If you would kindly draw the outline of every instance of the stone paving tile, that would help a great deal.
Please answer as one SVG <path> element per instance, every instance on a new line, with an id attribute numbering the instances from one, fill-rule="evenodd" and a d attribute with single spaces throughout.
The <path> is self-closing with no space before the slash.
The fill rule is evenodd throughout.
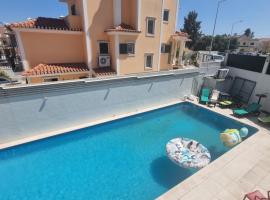
<path id="1" fill-rule="evenodd" d="M 257 185 L 257 186 L 266 191 L 270 191 L 270 174 L 269 174 L 266 176 L 260 181 L 259 182 Z"/>
<path id="2" fill-rule="evenodd" d="M 231 200 L 236 198 L 229 192 L 225 190 L 223 190 L 223 191 L 217 194 L 216 197 L 218 200 Z"/>
<path id="3" fill-rule="evenodd" d="M 270 190 L 270 136 L 269 129 L 262 128 L 252 121 L 257 119 L 240 119 L 241 122 L 247 123 L 258 128 L 259 132 L 252 136 L 236 147 L 215 161 L 205 168 L 201 170 L 191 177 L 184 181 L 184 184 L 180 184 L 172 190 L 165 194 L 161 200 L 176 200 L 180 199 L 183 200 L 204 199 L 211 200 L 209 199 L 220 200 L 234 200 L 243 199 L 244 195 L 259 188 L 263 192 L 266 194 L 266 190 Z M 215 110 L 232 118 L 231 114 L 231 110 L 223 110 L 217 107 Z M 167 198 L 171 192 L 176 194 L 178 190 L 183 190 L 187 193 L 180 192 L 181 196 L 170 196 L 173 198 Z M 191 184 L 197 184 L 191 188 Z"/>

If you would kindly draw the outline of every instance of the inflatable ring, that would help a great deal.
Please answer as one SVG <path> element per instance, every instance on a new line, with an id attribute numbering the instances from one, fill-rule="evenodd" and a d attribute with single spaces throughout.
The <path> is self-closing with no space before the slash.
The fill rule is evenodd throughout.
<path id="1" fill-rule="evenodd" d="M 176 138 L 169 141 L 166 146 L 167 154 L 170 159 L 171 160 L 178 165 L 185 168 L 194 168 L 199 169 L 204 167 L 209 164 L 211 160 L 211 156 L 210 153 L 206 147 L 194 140 L 189 139 L 185 138 Z"/>

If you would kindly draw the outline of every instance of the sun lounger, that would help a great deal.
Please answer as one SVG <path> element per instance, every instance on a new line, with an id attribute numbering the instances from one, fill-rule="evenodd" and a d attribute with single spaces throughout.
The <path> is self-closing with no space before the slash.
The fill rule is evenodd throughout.
<path id="1" fill-rule="evenodd" d="M 261 108 L 261 105 L 256 103 L 251 103 L 253 104 L 249 104 L 246 108 L 241 108 L 235 109 L 233 110 L 233 114 L 239 117 L 248 116 L 246 115 L 252 114 L 259 113 L 259 109 Z"/>
<path id="2" fill-rule="evenodd" d="M 202 92 L 200 99 L 200 103 L 208 104 L 207 103 L 209 102 L 210 90 L 209 88 L 204 88 L 203 87 Z"/>
<path id="3" fill-rule="evenodd" d="M 218 90 L 213 90 L 209 103 L 211 105 L 217 106 L 216 105 L 218 102 L 219 97 L 220 93 Z"/>

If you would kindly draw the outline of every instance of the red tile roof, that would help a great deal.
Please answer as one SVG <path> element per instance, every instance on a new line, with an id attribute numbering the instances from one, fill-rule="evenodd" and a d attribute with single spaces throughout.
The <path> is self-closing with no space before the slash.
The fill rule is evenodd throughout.
<path id="1" fill-rule="evenodd" d="M 95 73 L 95 76 L 98 77 L 114 76 L 116 75 L 116 72 L 109 67 L 102 67 L 104 68 L 99 68 L 93 69 Z"/>
<path id="2" fill-rule="evenodd" d="M 77 73 L 81 72 L 81 73 L 90 71 L 88 67 L 84 64 L 82 63 L 77 63 L 79 64 L 73 63 L 75 64 L 40 64 L 29 70 L 24 72 L 23 75 L 26 76 L 32 76 L 47 75 L 51 75 L 69 73 Z"/>
<path id="3" fill-rule="evenodd" d="M 105 32 L 127 32 L 136 33 L 140 33 L 142 32 L 135 29 L 135 28 L 129 25 L 123 23 L 122 22 L 119 26 L 105 30 Z"/>
<path id="4" fill-rule="evenodd" d="M 174 35 L 179 36 L 185 37 L 189 37 L 189 35 L 187 33 L 179 31 L 176 31 Z"/>
<path id="5" fill-rule="evenodd" d="M 8 25 L 7 26 L 11 28 L 27 28 L 44 29 L 48 29 L 63 30 L 80 31 L 82 30 L 76 29 L 70 29 L 65 20 L 63 19 L 55 18 L 51 18 L 39 17 L 36 19 L 28 19 L 27 21 L 16 23 L 12 23 Z"/>

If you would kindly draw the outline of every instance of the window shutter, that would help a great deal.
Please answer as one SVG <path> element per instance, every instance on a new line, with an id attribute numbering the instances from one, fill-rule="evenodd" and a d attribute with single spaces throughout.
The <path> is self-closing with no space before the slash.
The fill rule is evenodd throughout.
<path id="1" fill-rule="evenodd" d="M 120 54 L 127 54 L 127 44 L 123 43 L 122 43 L 119 45 L 120 47 L 119 46 Z"/>

